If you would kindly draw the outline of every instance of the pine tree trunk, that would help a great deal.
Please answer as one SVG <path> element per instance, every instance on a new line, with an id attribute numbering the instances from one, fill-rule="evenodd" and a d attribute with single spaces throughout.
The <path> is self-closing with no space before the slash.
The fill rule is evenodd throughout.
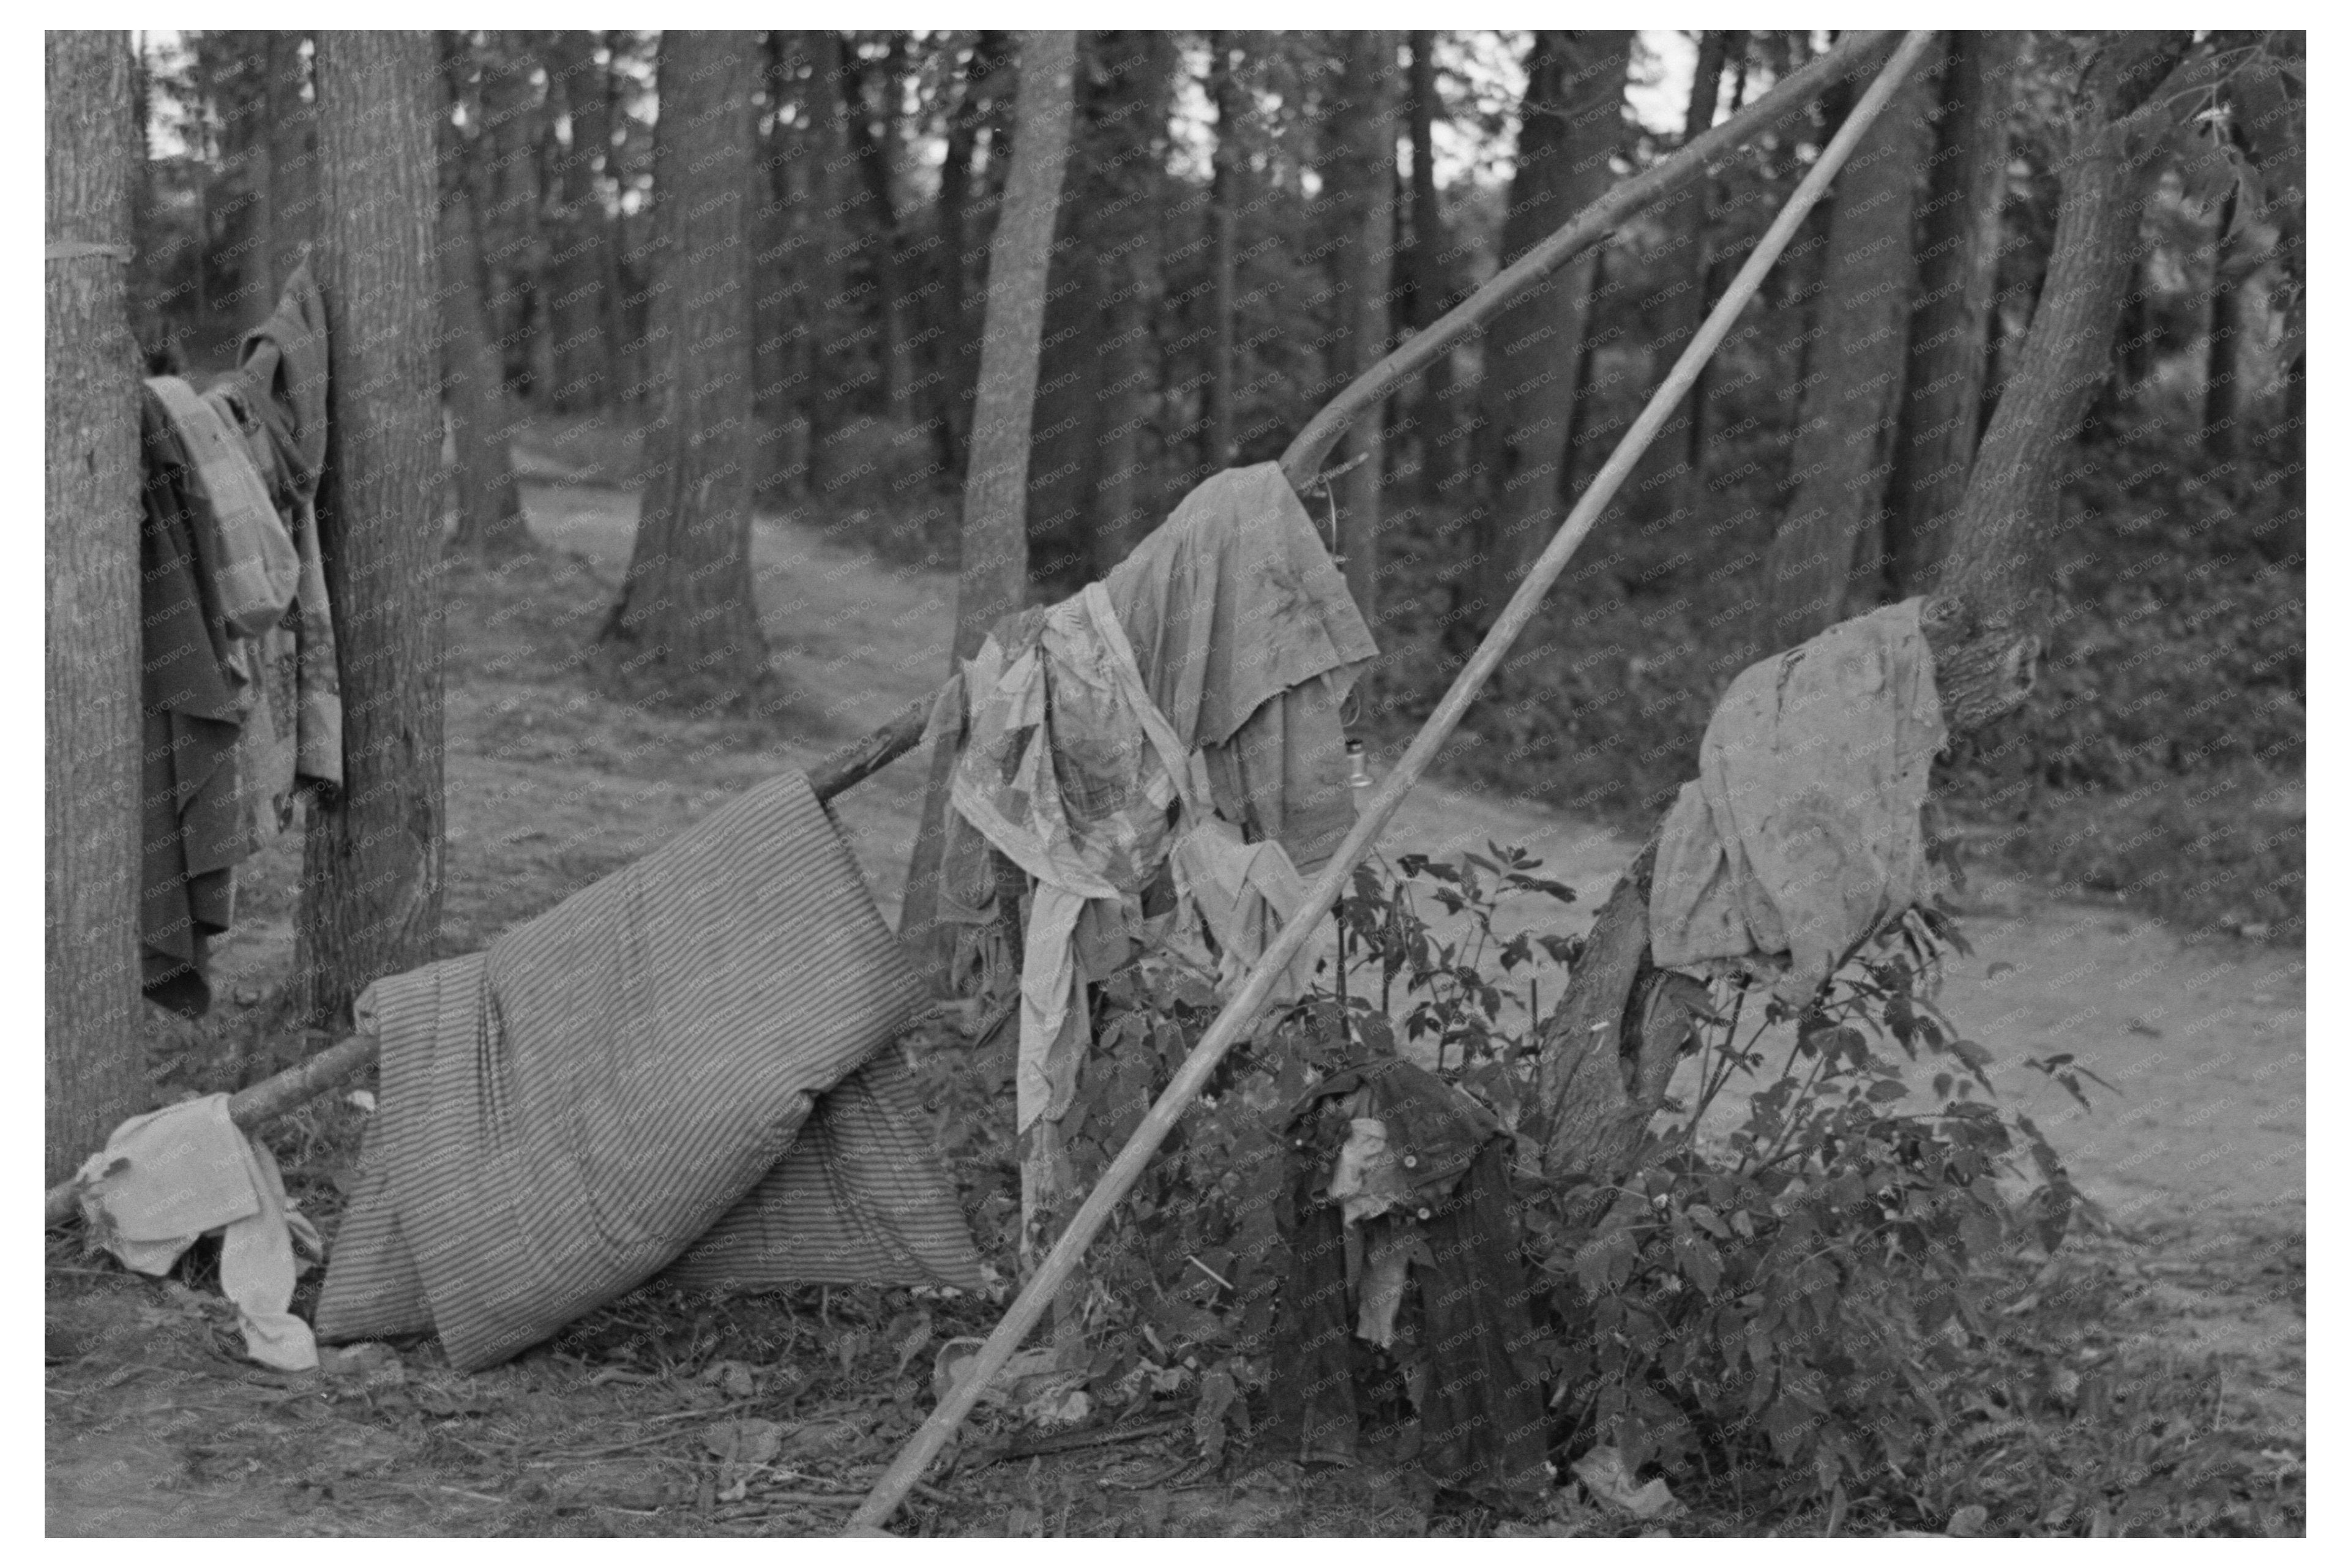
<path id="1" fill-rule="evenodd" d="M 1445 260 L 1446 231 L 1434 172 L 1433 128 L 1437 107 L 1434 57 L 1435 32 L 1416 30 L 1406 35 L 1410 53 L 1405 92 L 1405 115 L 1411 162 L 1406 210 L 1410 238 L 1405 262 L 1404 311 L 1407 326 L 1416 333 L 1426 329 L 1453 305 Z M 1449 492 L 1462 466 L 1461 447 L 1464 427 L 1452 354 L 1439 356 L 1425 371 L 1412 427 L 1420 456 L 1419 488 L 1424 499 L 1434 504 Z"/>
<path id="2" fill-rule="evenodd" d="M 845 264 L 860 197 L 851 171 L 844 85 L 848 78 L 839 33 L 815 30 L 802 37 L 810 57 L 810 73 L 802 105 L 809 117 L 810 132 L 803 164 L 807 208 L 811 215 L 801 253 L 806 306 L 805 367 L 807 372 L 810 488 L 826 494 L 841 465 L 834 455 L 834 436 L 852 406 L 846 394 L 859 385 L 846 375 L 833 345 L 848 285 Z"/>
<path id="3" fill-rule="evenodd" d="M 1351 382 L 1374 366 L 1387 352 L 1391 337 L 1390 286 L 1396 230 L 1396 121 L 1401 86 L 1395 33 L 1365 29 L 1346 34 L 1344 105 L 1338 118 L 1343 148 L 1336 170 L 1343 205 L 1341 225 L 1350 242 L 1341 250 L 1341 382 Z M 1340 515 L 1339 549 L 1344 577 L 1361 613 L 1377 626 L 1380 507 L 1384 476 L 1384 412 L 1373 408 L 1353 422 L 1341 448 L 1341 462 L 1357 464 L 1335 482 Z"/>
<path id="4" fill-rule="evenodd" d="M 976 386 L 984 290 L 976 298 L 971 280 L 985 260 L 985 247 L 975 241 L 992 227 L 984 188 L 976 195 L 971 176 L 982 131 L 992 117 L 999 83 L 1008 78 L 1008 35 L 998 31 L 981 31 L 975 41 L 964 72 L 963 91 L 953 115 L 941 171 L 938 206 L 940 243 L 935 271 L 940 288 L 935 319 L 939 347 L 933 402 L 940 463 L 945 473 L 960 474 L 967 465 Z M 990 148 L 991 160 L 1001 157 L 1006 150 L 1000 138 Z"/>
<path id="5" fill-rule="evenodd" d="M 868 258 L 881 329 L 883 407 L 892 424 L 901 431 L 914 426 L 914 351 L 904 295 L 902 225 L 895 191 L 894 165 L 898 155 L 898 98 L 903 83 L 904 34 L 893 34 L 889 52 L 883 60 L 861 65 L 848 121 L 868 212 Z"/>
<path id="6" fill-rule="evenodd" d="M 268 240 L 272 297 L 270 307 L 298 263 L 305 246 L 315 240 L 319 229 L 317 103 L 302 96 L 312 77 L 312 63 L 300 47 L 310 34 L 270 30 L 267 38 L 266 92 L 269 144 L 267 182 Z"/>
<path id="7" fill-rule="evenodd" d="M 1208 332 L 1205 464 L 1212 472 L 1230 465 L 1235 459 L 1236 306 L 1237 261 L 1241 150 L 1238 135 L 1244 99 L 1233 74 L 1234 38 L 1224 32 L 1210 35 L 1209 95 L 1217 115 L 1210 193 L 1211 281 Z"/>
<path id="8" fill-rule="evenodd" d="M 542 123 L 545 118 L 530 78 L 533 65 L 527 34 L 491 34 L 480 77 L 483 134 L 476 147 L 486 167 L 475 194 L 477 219 L 487 240 L 488 317 L 496 328 L 508 384 L 517 395 L 536 399 L 553 380 L 543 271 L 547 251 L 540 226 Z"/>
<path id="9" fill-rule="evenodd" d="M 990 254 L 979 384 L 963 501 L 961 557 L 954 660 L 970 658 L 996 622 L 1026 603 L 1028 472 L 1051 248 L 1071 137 L 1076 36 L 1067 31 L 1029 31 L 1019 37 L 1019 79 L 1011 164 Z M 921 826 L 910 864 L 899 935 L 907 948 L 943 973 L 936 918 L 943 826 L 954 755 L 941 747 L 932 755 Z"/>
<path id="10" fill-rule="evenodd" d="M 1792 457 L 1791 495 L 1766 557 L 1761 613 L 1747 653 L 1750 658 L 1800 643 L 1844 617 L 1857 581 L 1874 586 L 1880 575 L 1881 518 L 1907 350 L 1908 321 L 1917 284 L 1912 236 L 1915 184 L 1924 162 L 1931 80 L 1921 71 L 1906 80 L 1839 174 L 1829 227 L 1825 278 L 1813 312 L 1813 341 Z"/>
<path id="11" fill-rule="evenodd" d="M 553 350 L 551 407 L 572 413 L 602 406 L 609 397 L 611 345 L 605 325 L 605 257 L 612 244 L 597 183 L 599 162 L 608 150 L 609 130 L 605 118 L 605 70 L 595 61 L 596 35 L 575 30 L 549 34 L 546 62 L 549 93 L 569 120 L 570 142 L 555 162 L 553 175 L 561 212 L 557 225 L 560 260 L 551 269 Z"/>
<path id="12" fill-rule="evenodd" d="M 434 957 L 442 905 L 444 863 L 442 599 L 434 246 L 436 65 L 431 35 L 416 32 L 322 32 L 316 44 L 321 224 L 319 274 L 330 341 L 327 453 L 316 509 L 328 591 L 336 616 L 344 747 L 344 789 L 333 802 L 312 810 L 306 836 L 296 956 L 305 1016 L 320 1023 L 346 1021 L 351 999 L 372 980 Z"/>
<path id="13" fill-rule="evenodd" d="M 1485 423 L 1475 543 L 1474 584 L 1454 624 L 1467 641 L 1482 635 L 1544 542 L 1560 507 L 1566 476 L 1567 445 L 1596 252 L 1586 252 L 1497 316 L 1486 330 L 1481 409 Z M 1539 33 L 1531 51 L 1502 249 L 1506 266 L 1604 193 L 1614 180 L 1609 160 L 1619 145 L 1631 33 Z"/>
<path id="14" fill-rule="evenodd" d="M 2238 450 L 2241 351 L 2243 326 L 2241 296 L 2241 275 L 2229 234 L 2235 218 L 2236 196 L 2232 190 L 2221 204 L 2215 227 L 2212 287 L 2207 329 L 2201 443 L 2205 455 L 2215 464 L 2232 464 Z"/>
<path id="15" fill-rule="evenodd" d="M 130 43 L 121 31 L 50 31 L 45 35 L 45 1177 L 51 1184 L 67 1176 L 138 1103 L 146 1085 L 138 1045 L 140 988 L 137 920 L 140 877 L 141 681 L 137 359 L 128 317 L 127 284 L 135 172 L 141 163 Z"/>
<path id="16" fill-rule="evenodd" d="M 435 120 L 439 177 L 435 239 L 441 385 L 455 450 L 455 488 L 458 517 L 453 546 L 486 560 L 505 559 L 528 550 L 530 542 L 513 472 L 507 404 L 497 361 L 486 329 L 480 233 L 469 190 L 462 139 L 450 112 L 462 102 L 466 48 L 460 35 L 444 31 L 439 38 L 445 105 Z"/>
<path id="17" fill-rule="evenodd" d="M 2189 48 L 2188 34 L 2113 34 L 2087 72 L 2074 116 L 2074 146 L 2062 161 L 2061 205 L 2048 277 L 2013 375 L 1976 458 L 1939 588 L 1921 614 L 1946 727 L 1957 737 L 2015 710 L 2028 696 L 2046 612 L 2043 587 L 2057 528 L 2064 451 L 2101 380 L 2130 265 L 2154 152 L 2186 109 L 2210 56 L 2170 68 Z M 1647 906 L 1653 852 L 1645 849 L 1602 908 L 1559 1010 L 1543 1027 L 1538 1080 L 1551 1119 L 1543 1151 L 1544 1175 L 1587 1196 L 1567 1214 L 1571 1225 L 1591 1225 L 1604 1213 L 1614 1186 L 1634 1168 L 1689 1026 L 1687 1009 L 1671 996 L 1652 997 L 1661 979 L 1648 961 Z"/>
<path id="18" fill-rule="evenodd" d="M 658 413 L 646 430 L 646 482 L 635 544 L 624 585 L 604 632 L 636 650 L 629 661 L 675 691 L 741 696 L 760 681 L 768 653 L 754 599 L 751 559 L 752 361 L 748 210 L 756 172 L 755 58 L 750 35 L 675 30 L 663 34 L 659 76 L 671 85 L 670 110 L 656 121 L 656 351 L 664 359 Z"/>
<path id="19" fill-rule="evenodd" d="M 1919 591 L 1930 582 L 1943 554 L 1943 532 L 1964 495 L 1975 449 L 1986 368 L 1986 332 L 1993 298 L 2009 155 L 2008 121 L 2022 36 L 2015 33 L 1954 33 L 1939 92 L 1938 131 L 1921 234 L 1918 303 L 1912 318 L 1905 407 L 1896 446 L 1888 510 L 1888 589 L 1896 600 Z"/>
<path id="20" fill-rule="evenodd" d="M 1708 176 L 1679 203 L 1678 262 L 1663 304 L 1661 326 L 1651 353 L 1652 381 L 1662 379 L 1694 336 L 1710 306 L 1709 285 L 1713 269 L 1713 180 Z M 1704 404 L 1696 389 L 1660 433 L 1659 455 L 1676 479 L 1677 507 L 1696 515 L 1705 471 L 1701 432 Z M 1744 32 L 1708 31 L 1698 35 L 1697 59 L 1685 115 L 1684 145 L 1711 128 L 1719 101 L 1722 75 L 1728 59 L 1746 47 Z"/>

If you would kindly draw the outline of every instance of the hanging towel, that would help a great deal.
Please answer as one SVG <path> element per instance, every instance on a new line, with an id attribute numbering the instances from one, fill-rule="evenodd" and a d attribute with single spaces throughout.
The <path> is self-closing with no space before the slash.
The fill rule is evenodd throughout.
<path id="1" fill-rule="evenodd" d="M 474 954 L 375 982 L 359 1006 L 381 1040 L 382 1102 L 322 1292 L 318 1328 L 329 1342 L 435 1330 L 455 1366 L 469 1371 L 506 1359 L 682 1260 L 681 1280 L 978 1285 L 977 1257 L 902 1068 L 883 1057 L 922 998 L 922 986 L 873 905 L 856 865 L 802 777 L 789 774 L 752 789 L 668 844 Z"/>
<path id="2" fill-rule="evenodd" d="M 1946 741 L 1930 654 L 1919 626 L 1920 600 L 1914 599 L 1838 624 L 1794 649 L 1742 671 L 1719 705 L 1701 742 L 1698 780 L 1685 784 L 1662 826 L 1650 896 L 1652 956 L 1661 967 L 1758 954 L 1791 956 L 1780 990 L 1792 1003 L 1810 996 L 1853 946 L 1931 894 L 1920 819 L 1932 760 Z"/>
<path id="3" fill-rule="evenodd" d="M 319 1362 L 311 1329 L 287 1310 L 297 1280 L 292 1239 L 298 1237 L 315 1256 L 323 1249 L 308 1218 L 288 1210 L 277 1165 L 267 1150 L 252 1143 L 230 1122 L 226 1094 L 216 1094 L 128 1120 L 114 1131 L 102 1152 L 90 1157 L 78 1175 L 80 1204 L 90 1234 L 130 1268 L 159 1277 L 203 1234 L 222 1230 L 221 1290 L 236 1306 L 248 1354 L 266 1365 L 290 1372 L 314 1369 Z"/>

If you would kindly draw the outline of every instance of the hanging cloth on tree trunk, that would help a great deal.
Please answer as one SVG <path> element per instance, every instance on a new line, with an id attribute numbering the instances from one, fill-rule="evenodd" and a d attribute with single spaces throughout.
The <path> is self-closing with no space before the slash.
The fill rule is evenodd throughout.
<path id="1" fill-rule="evenodd" d="M 1919 624 L 1920 600 L 1913 599 L 1838 624 L 1784 653 L 1750 666 L 1732 681 L 1700 743 L 1699 779 L 1683 786 L 1661 829 L 1650 894 L 1651 956 L 1664 968 L 1755 954 L 1789 956 L 1781 994 L 1793 1003 L 1808 998 L 1855 946 L 1932 893 L 1920 820 L 1932 760 L 1946 741 L 1930 654 Z"/>

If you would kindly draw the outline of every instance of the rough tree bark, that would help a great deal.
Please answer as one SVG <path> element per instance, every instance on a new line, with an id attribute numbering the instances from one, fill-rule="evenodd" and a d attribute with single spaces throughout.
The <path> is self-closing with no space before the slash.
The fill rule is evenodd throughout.
<path id="1" fill-rule="evenodd" d="M 2233 462 L 2238 451 L 2243 313 L 2241 288 L 2246 268 L 2238 246 L 2231 233 L 2236 219 L 2236 195 L 2232 190 L 2223 200 L 2216 216 L 2211 294 L 2207 326 L 2200 445 L 2209 460 L 2224 465 Z"/>
<path id="2" fill-rule="evenodd" d="M 1397 66 L 1397 34 L 1377 29 L 1346 34 L 1343 105 L 1337 115 L 1342 145 L 1334 171 L 1343 208 L 1339 227 L 1349 242 L 1341 249 L 1339 384 L 1343 386 L 1371 369 L 1387 353 L 1391 333 L 1390 283 L 1396 244 L 1396 122 L 1401 84 Z M 1340 516 L 1339 549 L 1344 578 L 1363 616 L 1377 627 L 1380 502 L 1384 477 L 1384 414 L 1370 409 L 1351 426 L 1341 451 L 1341 465 L 1355 464 L 1335 482 Z"/>
<path id="3" fill-rule="evenodd" d="M 1651 362 L 1659 375 L 1671 366 L 1702 323 L 1711 303 L 1709 285 L 1713 269 L 1713 180 L 1704 177 L 1681 203 L 1677 259 Z M 1696 387 L 1685 406 L 1667 425 L 1658 451 L 1666 472 L 1677 474 L 1677 507 L 1695 511 L 1704 476 L 1704 398 Z M 1707 31 L 1698 35 L 1697 59 L 1685 115 L 1684 145 L 1711 127 L 1719 103 L 1722 74 L 1730 57 L 1745 50 L 1744 32 Z"/>
<path id="4" fill-rule="evenodd" d="M 438 204 L 435 238 L 441 384 L 455 448 L 454 485 L 458 516 L 454 546 L 488 561 L 507 559 L 527 551 L 531 545 L 513 472 L 502 375 L 486 330 L 480 226 L 470 194 L 461 133 L 452 116 L 463 102 L 468 52 L 462 35 L 445 31 L 438 36 L 444 99 L 436 120 Z"/>
<path id="5" fill-rule="evenodd" d="M 1408 193 L 1409 249 L 1405 258 L 1406 288 L 1403 297 L 1406 324 L 1414 333 L 1428 329 L 1453 305 L 1446 260 L 1446 232 L 1434 174 L 1433 127 L 1437 107 L 1434 31 L 1409 32 L 1410 57 L 1405 96 L 1411 168 Z M 1461 469 L 1464 424 L 1458 402 L 1452 354 L 1447 353 L 1429 365 L 1417 402 L 1416 434 L 1420 455 L 1420 488 L 1424 498 L 1434 503 L 1450 491 Z"/>
<path id="6" fill-rule="evenodd" d="M 1977 455 L 1938 591 L 1927 601 L 1922 616 L 1947 727 L 1955 735 L 1980 728 L 2026 700 L 2048 611 L 2043 581 L 2056 528 L 2064 453 L 2099 385 L 2129 268 L 2136 255 L 2138 216 L 2166 131 L 2193 107 L 2192 87 L 2211 63 L 2185 33 L 2105 34 L 2090 54 L 2059 163 L 2062 196 L 2049 275 L 2013 373 Z M 1604 1214 L 1613 1185 L 1633 1169 L 1690 1026 L 1687 1013 L 1646 958 L 1650 851 L 1642 852 L 1603 907 L 1559 1012 L 1545 1023 L 1538 1083 L 1550 1116 L 1542 1158 L 1548 1178 L 1589 1178 L 1568 1218 L 1587 1226 Z"/>
<path id="7" fill-rule="evenodd" d="M 1887 586 L 1896 600 L 1929 585 L 1944 552 L 1944 531 L 1964 496 L 1976 445 L 1986 364 L 1986 333 L 1995 287 L 2001 209 L 2008 182 L 2009 120 L 2022 36 L 2011 32 L 1954 33 L 1940 84 L 1938 138 L 1920 234 L 1919 291 L 1911 323 L 1906 400 L 1896 445 L 1887 515 Z"/>
<path id="8" fill-rule="evenodd" d="M 868 262 L 882 332 L 882 372 L 884 409 L 893 425 L 903 430 L 914 426 L 914 351 L 903 284 L 903 223 L 895 193 L 895 165 L 899 153 L 899 98 L 904 81 L 904 35 L 893 33 L 884 57 L 855 64 L 847 122 L 862 183 Z"/>
<path id="9" fill-rule="evenodd" d="M 1094 329 L 1082 335 L 1083 349 L 1101 361 L 1088 478 L 1084 546 L 1094 575 L 1106 574 L 1153 526 L 1149 497 L 1141 482 L 1144 431 L 1152 421 L 1161 374 L 1158 337 L 1153 328 L 1164 290 L 1160 269 L 1162 203 L 1155 199 L 1165 161 L 1170 85 L 1176 67 L 1170 35 L 1159 30 L 1098 34 L 1098 88 L 1093 105 L 1097 134 L 1077 210 L 1087 214 L 1089 246 L 1071 260 L 1092 269 L 1100 310 Z"/>
<path id="10" fill-rule="evenodd" d="M 330 341 L 327 452 L 316 510 L 327 588 L 337 616 L 338 665 L 343 708 L 344 790 L 308 816 L 297 929 L 297 980 L 303 1015 L 316 1022 L 347 1022 L 350 999 L 371 980 L 432 958 L 440 924 L 444 865 L 442 597 L 434 260 L 436 62 L 431 35 L 420 32 L 322 32 L 316 54 L 321 224 L 319 274 Z"/>
<path id="11" fill-rule="evenodd" d="M 1485 330 L 1480 491 L 1473 527 L 1474 569 L 1456 584 L 1467 592 L 1453 625 L 1465 648 L 1482 635 L 1543 543 L 1561 498 L 1586 312 L 1597 253 L 1586 252 L 1502 312 Z M 1531 49 L 1502 249 L 1510 262 L 1607 190 L 1614 178 L 1609 160 L 1619 145 L 1631 33 L 1538 33 Z"/>
<path id="12" fill-rule="evenodd" d="M 302 47 L 311 35 L 274 30 L 266 32 L 266 94 L 269 141 L 267 183 L 270 284 L 273 302 L 319 231 L 319 182 L 316 98 L 304 96 L 312 80 L 312 61 Z"/>
<path id="13" fill-rule="evenodd" d="M 1208 92 L 1217 115 L 1210 190 L 1211 281 L 1209 307 L 1205 461 L 1211 471 L 1227 467 L 1234 461 L 1234 422 L 1237 253 L 1242 151 L 1238 134 L 1244 98 L 1235 77 L 1233 57 L 1237 42 L 1231 34 L 1211 33 Z"/>
<path id="14" fill-rule="evenodd" d="M 748 223 L 757 155 L 753 96 L 758 70 L 751 35 L 673 30 L 662 37 L 658 79 L 666 84 L 655 134 L 656 300 L 653 351 L 663 360 L 657 415 L 646 429 L 646 485 L 628 575 L 602 634 L 634 650 L 626 663 L 676 691 L 739 697 L 755 687 L 766 670 L 767 649 L 754 599 L 750 554 L 753 383 Z"/>
<path id="15" fill-rule="evenodd" d="M 541 224 L 543 181 L 540 155 L 549 115 L 530 78 L 535 66 L 530 34 L 500 32 L 489 34 L 480 52 L 481 133 L 470 143 L 477 183 L 473 193 L 477 221 L 486 237 L 485 262 L 490 288 L 486 301 L 510 386 L 518 396 L 538 397 L 553 381 L 546 279 L 547 247 Z"/>
<path id="16" fill-rule="evenodd" d="M 1915 184 L 1924 162 L 1932 81 L 1923 71 L 1906 81 L 1842 172 L 1833 199 L 1824 279 L 1813 313 L 1806 379 L 1791 462 L 1789 499 L 1766 556 L 1760 616 L 1745 653 L 1750 659 L 1799 643 L 1841 619 L 1855 581 L 1876 582 L 1883 505 L 1907 350 L 1907 329 L 1917 275 L 1911 238 Z"/>
<path id="17" fill-rule="evenodd" d="M 550 275 L 554 384 L 550 400 L 556 410 L 571 411 L 601 407 L 610 395 L 611 347 L 606 312 L 606 262 L 613 243 L 598 184 L 601 162 L 609 150 L 605 72 L 595 57 L 597 36 L 581 30 L 549 33 L 546 51 L 549 94 L 569 123 L 569 144 L 558 156 L 552 173 L 557 194 L 559 252 Z"/>
<path id="18" fill-rule="evenodd" d="M 970 658 L 998 620 L 1025 604 L 1028 580 L 1025 519 L 1030 436 L 1051 245 L 1070 140 L 1076 35 L 1067 31 L 1029 31 L 1019 38 L 1019 78 L 1011 165 L 990 256 L 978 393 L 964 493 L 961 559 L 953 661 Z M 941 746 L 932 756 L 921 825 L 910 864 L 899 935 L 911 952 L 943 974 L 936 920 L 942 832 L 954 751 Z"/>
<path id="19" fill-rule="evenodd" d="M 134 117 L 131 48 L 122 32 L 51 30 L 45 35 L 45 1173 L 57 1182 L 137 1105 L 145 1084 L 137 1046 L 140 1003 L 137 923 L 141 761 L 138 370 L 126 299 L 134 171 L 141 161 Z"/>

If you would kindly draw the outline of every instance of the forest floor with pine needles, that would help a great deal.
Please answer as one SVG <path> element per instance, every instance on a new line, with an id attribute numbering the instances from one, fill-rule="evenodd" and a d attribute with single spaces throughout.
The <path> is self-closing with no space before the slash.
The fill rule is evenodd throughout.
<path id="1" fill-rule="evenodd" d="M 2299 1533 L 2304 1516 L 2304 959 L 2300 950 L 2211 938 L 2016 876 L 1980 873 L 1959 901 L 1973 955 L 1952 959 L 1940 1005 L 2000 1060 L 1992 1082 L 2042 1123 L 2112 1224 L 2010 1280 L 1975 1408 L 1957 1413 L 1905 1503 L 1820 1513 L 1768 1512 L 1737 1486 L 1677 1482 L 1678 1511 L 1646 1523 L 1609 1513 L 1568 1485 L 1548 1517 L 1518 1521 L 1457 1506 L 1382 1462 L 1309 1475 L 1239 1448 L 1214 1468 L 1200 1461 L 1184 1406 L 1143 1404 L 1072 1448 L 991 1418 L 976 1423 L 893 1527 L 928 1534 L 2030 1533 Z M 277 1375 L 247 1363 L 204 1245 L 170 1280 L 141 1279 L 53 1236 L 47 1271 L 47 1531 L 53 1534 L 810 1534 L 833 1531 L 929 1407 L 935 1343 L 991 1327 L 1001 1303 L 873 1290 L 809 1290 L 720 1301 L 641 1291 L 507 1365 L 468 1376 L 450 1371 L 434 1342 L 334 1351 L 318 1374 Z M 446 952 L 469 951 L 664 841 L 754 780 L 810 763 L 930 690 L 944 666 L 954 603 L 949 574 L 882 561 L 845 532 L 763 518 L 754 551 L 776 679 L 752 703 L 694 713 L 645 702 L 594 639 L 627 562 L 636 497 L 557 455 L 525 464 L 534 553 L 502 570 L 453 560 L 448 572 Z M 199 1026 L 156 1020 L 149 1040 L 158 1103 L 249 1083 L 309 1050 L 284 1028 L 299 838 L 287 835 L 240 876 L 238 930 L 218 948 L 214 1014 Z M 1388 856 L 1524 845 L 1581 897 L 1562 925 L 1580 930 L 1635 848 L 1615 833 L 1540 808 L 1431 782 L 1416 790 L 1383 841 Z M 266 1134 L 295 1197 L 330 1237 L 368 1112 L 340 1094 L 318 1101 Z M 925 773 L 912 757 L 835 803 L 883 910 L 895 919 Z M 2114 1086 L 2084 1111 L 2016 1063 L 2065 1050 Z"/>

